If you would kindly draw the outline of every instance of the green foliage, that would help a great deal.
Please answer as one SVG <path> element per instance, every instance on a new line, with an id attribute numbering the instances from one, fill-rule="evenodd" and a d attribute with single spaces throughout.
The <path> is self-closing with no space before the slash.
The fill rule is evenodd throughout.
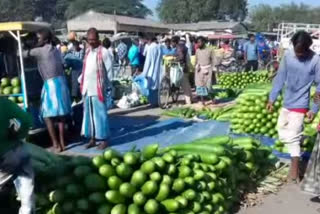
<path id="1" fill-rule="evenodd" d="M 152 14 L 152 13 L 142 2 L 142 0 L 116 0 L 118 1 L 110 0 L 74 0 L 69 6 L 66 12 L 66 16 L 67 18 L 71 18 L 84 12 L 88 10 L 92 9 L 98 12 L 108 13 L 112 13 L 116 12 L 116 14 L 142 18 Z"/>
<path id="2" fill-rule="evenodd" d="M 320 7 L 314 8 L 302 3 L 303 4 L 290 3 L 292 4 L 284 4 L 280 6 L 276 7 L 271 6 L 266 4 L 262 4 L 257 6 L 252 9 L 249 15 L 253 26 L 254 30 L 259 31 L 271 31 L 275 28 L 277 28 L 278 24 L 282 22 L 299 23 L 320 23 Z"/>
<path id="3" fill-rule="evenodd" d="M 83 13 L 89 10 L 94 10 L 100 12 L 108 13 L 112 13 L 116 12 L 116 14 L 142 18 L 152 14 L 151 10 L 146 7 L 142 2 L 144 1 L 142 0 L 72 0 L 0 0 L 0 22 L 9 21 L 31 21 L 38 17 L 42 17 L 44 21 L 50 22 L 56 27 L 60 27 L 67 19 Z"/>
<path id="4" fill-rule="evenodd" d="M 229 18 L 235 20 L 243 20 L 247 13 L 247 0 L 196 0 L 198 1 L 190 0 L 162 0 L 159 4 L 157 8 L 158 13 L 161 20 L 168 23 L 186 23 L 204 21 L 209 21 L 215 19 L 224 19 Z"/>

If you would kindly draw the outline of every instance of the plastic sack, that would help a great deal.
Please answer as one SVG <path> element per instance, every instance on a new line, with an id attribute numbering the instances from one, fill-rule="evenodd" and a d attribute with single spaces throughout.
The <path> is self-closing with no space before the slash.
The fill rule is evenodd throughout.
<path id="1" fill-rule="evenodd" d="M 121 109 L 129 109 L 131 106 L 129 99 L 127 96 L 123 96 L 119 101 L 117 104 L 117 106 Z"/>
<path id="2" fill-rule="evenodd" d="M 135 106 L 139 104 L 139 95 L 135 92 L 131 93 L 128 97 L 129 101 L 131 104 L 131 106 Z"/>
<path id="3" fill-rule="evenodd" d="M 146 78 L 140 75 L 140 76 L 135 77 L 133 81 L 133 90 L 139 94 L 143 95 L 144 96 L 149 96 L 148 81 Z"/>
<path id="4" fill-rule="evenodd" d="M 175 85 L 176 86 L 180 86 L 183 76 L 183 70 L 181 66 L 179 65 L 175 66 L 172 66 L 170 69 L 170 79 L 171 83 Z"/>

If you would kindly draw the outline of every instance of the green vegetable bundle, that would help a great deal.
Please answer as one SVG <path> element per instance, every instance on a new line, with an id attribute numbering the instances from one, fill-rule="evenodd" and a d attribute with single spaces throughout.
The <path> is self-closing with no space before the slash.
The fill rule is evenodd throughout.
<path id="1" fill-rule="evenodd" d="M 175 117 L 188 118 L 188 119 L 192 118 L 196 116 L 202 118 L 213 120 L 224 121 L 228 121 L 232 118 L 232 114 L 234 109 L 234 105 L 228 105 L 228 106 L 213 108 L 215 109 L 205 108 L 201 109 L 203 110 L 197 110 L 190 108 L 177 108 L 172 110 L 164 111 L 163 115 L 171 117 Z"/>
<path id="2" fill-rule="evenodd" d="M 270 149 L 261 146 L 259 141 L 249 138 L 232 139 L 226 135 L 212 138 L 199 140 L 186 144 L 175 145 L 158 151 L 159 146 L 155 144 L 147 146 L 140 152 L 127 152 L 124 156 L 111 149 L 106 150 L 102 156 L 93 157 L 91 164 L 82 160 L 76 164 L 75 160 L 69 172 L 52 183 L 46 182 L 45 188 L 38 194 L 37 201 L 38 212 L 50 214 L 76 213 L 119 214 L 134 214 L 145 213 L 150 214 L 183 213 L 220 214 L 229 212 L 234 203 L 239 202 L 240 190 L 245 189 L 247 184 L 255 181 L 262 176 L 268 174 L 273 167 L 276 159 L 271 153 Z"/>
<path id="3" fill-rule="evenodd" d="M 268 99 L 269 89 L 248 89 L 238 97 L 236 110 L 234 111 L 233 116 L 231 121 L 232 125 L 231 127 L 234 132 L 238 134 L 242 133 L 255 134 L 259 134 L 264 135 L 270 137 L 277 138 L 277 134 L 276 125 L 278 120 L 279 114 L 280 109 L 282 105 L 282 98 L 280 95 L 277 100 L 274 104 L 274 111 L 271 113 L 267 111 L 266 107 Z"/>
<path id="4" fill-rule="evenodd" d="M 23 103 L 23 97 L 21 96 L 16 96 L 19 95 L 22 93 L 21 87 L 21 83 L 19 77 L 15 77 L 10 79 L 5 77 L 0 80 L 0 95 L 3 95 L 8 97 L 8 99 L 15 103 L 20 104 L 18 103 Z M 10 96 L 13 95 L 15 96 Z"/>
<path id="5" fill-rule="evenodd" d="M 255 83 L 263 83 L 270 82 L 269 78 L 268 73 L 267 71 L 258 71 L 254 72 L 228 72 L 222 73 L 218 75 L 218 84 L 224 88 L 230 88 L 243 89 L 247 87 L 249 85 Z"/>

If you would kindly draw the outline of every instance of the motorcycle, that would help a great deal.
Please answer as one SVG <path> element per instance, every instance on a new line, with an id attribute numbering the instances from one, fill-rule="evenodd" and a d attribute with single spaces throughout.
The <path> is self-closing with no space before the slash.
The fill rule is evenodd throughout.
<path id="1" fill-rule="evenodd" d="M 232 57 L 228 57 L 230 58 L 225 58 L 221 60 L 221 61 L 216 67 L 217 72 L 237 72 L 242 70 L 242 66 L 240 62 L 235 59 L 237 58 Z"/>

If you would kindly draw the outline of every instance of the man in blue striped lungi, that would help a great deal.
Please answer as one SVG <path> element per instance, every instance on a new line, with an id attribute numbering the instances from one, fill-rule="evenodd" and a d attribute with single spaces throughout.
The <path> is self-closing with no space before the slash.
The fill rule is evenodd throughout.
<path id="1" fill-rule="evenodd" d="M 57 152 L 65 151 L 64 127 L 65 129 L 65 117 L 71 113 L 71 102 L 70 95 L 65 76 L 61 54 L 57 49 L 53 41 L 53 36 L 49 29 L 39 30 L 38 35 L 39 40 L 36 47 L 23 53 L 24 57 L 36 57 L 39 72 L 44 82 L 41 98 L 41 114 L 45 121 L 53 145 L 53 149 Z M 59 135 L 57 136 L 55 129 L 56 124 L 58 125 Z"/>
<path id="2" fill-rule="evenodd" d="M 96 146 L 96 141 L 100 140 L 102 142 L 99 146 L 99 149 L 103 150 L 107 147 L 110 134 L 107 112 L 109 103 L 111 98 L 107 95 L 110 88 L 108 77 L 108 73 L 112 64 L 112 60 L 109 56 L 108 51 L 100 44 L 98 31 L 94 28 L 88 29 L 87 36 L 88 42 L 90 46 L 87 50 L 84 58 L 83 69 L 81 77 L 81 91 L 84 98 L 84 114 L 82 128 L 82 135 L 90 140 L 86 148 L 90 148 Z"/>

